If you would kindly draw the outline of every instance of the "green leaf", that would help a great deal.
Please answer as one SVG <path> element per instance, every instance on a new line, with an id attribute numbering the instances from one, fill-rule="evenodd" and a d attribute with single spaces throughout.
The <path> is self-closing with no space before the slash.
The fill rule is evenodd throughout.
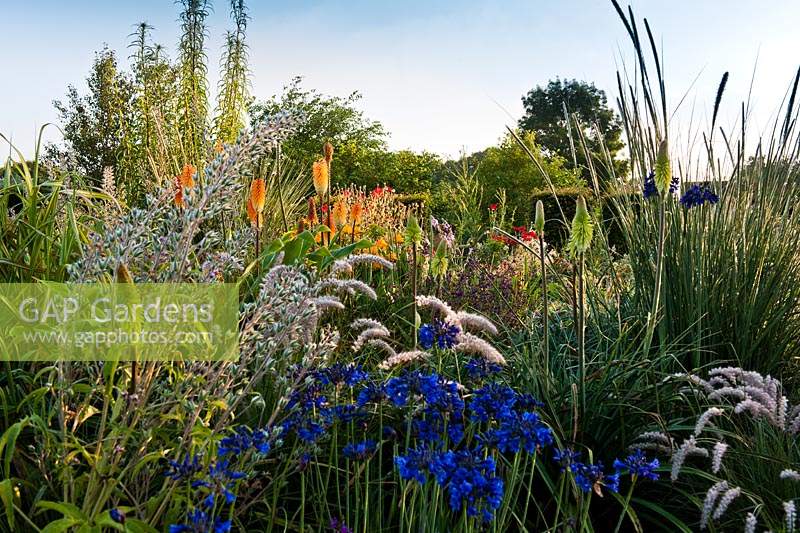
<path id="1" fill-rule="evenodd" d="M 36 506 L 45 509 L 60 512 L 64 517 L 68 517 L 81 522 L 88 522 L 88 517 L 74 504 L 67 502 L 55 502 L 44 500 L 37 502 Z"/>
<path id="2" fill-rule="evenodd" d="M 70 528 L 80 525 L 83 522 L 70 518 L 61 518 L 50 523 L 41 530 L 41 533 L 60 533 L 66 531 Z"/>
<path id="3" fill-rule="evenodd" d="M 15 531 L 14 522 L 14 510 L 13 506 L 14 498 L 14 487 L 11 479 L 4 479 L 0 484 L 0 498 L 3 503 L 6 515 L 7 522 L 12 531 Z"/>

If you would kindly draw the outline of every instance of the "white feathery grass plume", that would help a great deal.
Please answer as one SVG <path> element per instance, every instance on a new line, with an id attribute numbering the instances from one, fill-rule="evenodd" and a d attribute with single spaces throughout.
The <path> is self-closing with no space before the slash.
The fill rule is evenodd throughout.
<path id="1" fill-rule="evenodd" d="M 754 418 L 764 417 L 770 419 L 774 418 L 768 409 L 758 402 L 751 399 L 745 399 L 737 404 L 734 409 L 735 414 L 740 414 L 746 411 Z"/>
<path id="2" fill-rule="evenodd" d="M 446 303 L 440 299 L 434 296 L 417 295 L 416 302 L 419 307 L 429 308 L 441 314 L 444 319 L 451 319 L 455 314 L 451 307 Z"/>
<path id="3" fill-rule="evenodd" d="M 794 418 L 788 427 L 788 431 L 790 435 L 795 435 L 800 433 L 800 412 Z"/>
<path id="4" fill-rule="evenodd" d="M 719 520 L 723 516 L 734 499 L 738 497 L 741 493 L 741 489 L 737 487 L 727 490 L 719 501 L 718 505 L 712 517 L 713 520 Z"/>
<path id="5" fill-rule="evenodd" d="M 345 261 L 352 267 L 361 264 L 376 264 L 391 271 L 394 267 L 394 264 L 386 259 L 377 255 L 371 254 L 359 254 L 348 257 Z"/>
<path id="6" fill-rule="evenodd" d="M 757 525 L 757 518 L 752 512 L 748 512 L 745 522 L 744 533 L 755 533 Z"/>
<path id="7" fill-rule="evenodd" d="M 704 457 L 708 457 L 708 450 L 697 446 L 696 441 L 694 436 L 691 437 L 685 440 L 673 456 L 672 464 L 671 477 L 672 481 L 676 481 L 678 478 L 683 465 L 687 457 L 694 455 Z"/>
<path id="8" fill-rule="evenodd" d="M 102 176 L 102 189 L 110 198 L 116 199 L 117 193 L 115 178 L 113 167 L 109 166 L 103 167 Z"/>
<path id="9" fill-rule="evenodd" d="M 796 507 L 794 501 L 783 502 L 783 506 L 785 515 L 785 521 L 786 529 L 787 533 L 794 533 L 796 525 L 797 520 Z"/>
<path id="10" fill-rule="evenodd" d="M 426 352 L 417 350 L 411 351 L 398 353 L 389 357 L 379 364 L 378 368 L 382 370 L 388 370 L 394 367 L 405 365 L 417 360 L 426 358 L 430 355 Z"/>
<path id="11" fill-rule="evenodd" d="M 386 352 L 390 357 L 396 355 L 396 352 L 384 339 L 374 338 L 367 341 L 367 344 L 380 348 Z"/>
<path id="12" fill-rule="evenodd" d="M 353 265 L 348 262 L 349 261 L 343 260 L 335 260 L 331 269 L 331 274 L 336 275 L 341 273 L 345 273 L 349 274 L 353 273 Z"/>
<path id="13" fill-rule="evenodd" d="M 656 431 L 650 431 L 641 434 L 635 439 L 639 441 L 652 442 L 659 442 L 666 446 L 670 446 L 673 444 L 673 440 L 666 434 L 662 432 Z"/>
<path id="14" fill-rule="evenodd" d="M 786 469 L 781 471 L 779 475 L 780 479 L 785 480 L 789 480 L 793 481 L 800 482 L 800 473 L 792 469 Z"/>
<path id="15" fill-rule="evenodd" d="M 379 321 L 374 319 L 368 318 L 361 318 L 354 320 L 351 324 L 351 329 L 357 330 L 369 328 L 384 328 L 385 326 Z"/>
<path id="16" fill-rule="evenodd" d="M 489 333 L 493 335 L 497 335 L 498 331 L 495 325 L 489 320 L 482 315 L 461 311 L 459 311 L 449 318 L 462 328 L 462 330 L 471 329 L 482 332 Z"/>
<path id="17" fill-rule="evenodd" d="M 341 310 L 345 309 L 344 304 L 337 298 L 333 296 L 318 296 L 320 297 L 311 298 L 310 301 L 317 309 L 321 313 L 330 310 L 334 309 Z"/>
<path id="18" fill-rule="evenodd" d="M 328 289 L 333 289 L 339 291 L 343 291 L 350 295 L 354 295 L 357 293 L 363 294 L 373 300 L 377 300 L 377 295 L 371 287 L 362 281 L 354 279 L 346 279 L 328 278 L 318 283 L 316 287 L 318 292 Z"/>
<path id="19" fill-rule="evenodd" d="M 712 453 L 712 473 L 717 474 L 721 467 L 721 463 L 724 455 L 728 448 L 727 444 L 723 442 L 717 442 L 714 447 Z"/>
<path id="20" fill-rule="evenodd" d="M 353 351 L 356 352 L 360 351 L 367 341 L 375 339 L 388 339 L 391 335 L 388 329 L 383 326 L 379 326 L 366 329 L 362 331 L 354 342 L 352 346 Z"/>
<path id="21" fill-rule="evenodd" d="M 468 333 L 460 333 L 457 339 L 458 341 L 454 348 L 455 352 L 470 353 L 478 355 L 488 362 L 502 365 L 506 365 L 506 360 L 498 350 L 485 340 Z"/>
<path id="22" fill-rule="evenodd" d="M 645 442 L 639 443 L 637 442 L 627 447 L 627 451 L 633 452 L 638 449 L 645 451 L 646 450 L 658 452 L 667 455 L 671 455 L 673 451 L 673 448 L 656 442 Z"/>
<path id="23" fill-rule="evenodd" d="M 737 388 L 729 387 L 730 386 L 717 389 L 707 395 L 709 400 L 718 401 L 726 397 L 732 397 L 736 400 L 742 400 L 746 399 L 747 395 L 743 390 Z"/>
<path id="24" fill-rule="evenodd" d="M 721 492 L 728 490 L 728 481 L 721 481 L 713 485 L 708 491 L 707 491 L 702 510 L 700 524 L 700 529 L 702 530 L 706 529 L 710 517 L 717 500 Z"/>
<path id="25" fill-rule="evenodd" d="M 717 407 L 712 407 L 708 409 L 698 417 L 694 431 L 694 436 L 699 436 L 712 417 L 717 416 L 724 414 L 724 410 Z"/>
<path id="26" fill-rule="evenodd" d="M 787 414 L 789 407 L 788 399 L 784 396 L 781 396 L 778 402 L 777 419 L 777 423 L 780 429 L 785 431 L 787 426 Z"/>

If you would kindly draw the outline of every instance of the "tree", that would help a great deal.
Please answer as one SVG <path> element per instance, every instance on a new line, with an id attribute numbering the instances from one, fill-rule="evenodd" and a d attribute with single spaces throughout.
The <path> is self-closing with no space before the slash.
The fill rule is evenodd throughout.
<path id="1" fill-rule="evenodd" d="M 54 105 L 59 114 L 66 145 L 65 151 L 69 158 L 74 160 L 78 171 L 86 175 L 90 184 L 96 186 L 101 185 L 104 167 L 112 167 L 118 175 L 128 172 L 133 155 L 130 144 L 124 139 L 133 119 L 134 87 L 129 77 L 119 71 L 115 54 L 107 47 L 96 54 L 92 69 L 87 79 L 89 93 L 82 97 L 74 86 L 68 86 L 66 102 L 54 101 Z M 50 156 L 55 157 L 57 150 L 50 150 Z"/>
<path id="2" fill-rule="evenodd" d="M 582 148 L 575 120 L 568 124 L 564 112 L 564 105 L 569 114 L 576 117 L 591 156 L 590 160 L 596 171 L 601 185 L 608 182 L 612 175 L 623 175 L 627 169 L 627 162 L 617 157 L 624 145 L 621 139 L 622 128 L 620 118 L 608 107 L 605 93 L 593 84 L 582 81 L 554 79 L 548 82 L 546 87 L 538 86 L 522 98 L 526 114 L 519 120 L 519 126 L 522 130 L 534 133 L 538 144 L 546 151 L 564 158 L 567 168 L 576 168 L 575 161 L 582 177 L 592 186 L 592 181 L 586 156 Z M 604 153 L 603 146 L 613 158 L 613 174 L 607 163 L 608 158 Z M 572 130 L 573 146 L 570 142 L 569 126 Z"/>
<path id="3" fill-rule="evenodd" d="M 498 146 L 490 147 L 483 151 L 472 155 L 470 159 L 476 166 L 475 175 L 483 187 L 484 212 L 492 203 L 497 202 L 497 195 L 501 188 L 507 192 L 507 207 L 510 214 L 513 210 L 515 222 L 524 223 L 531 221 L 533 216 L 533 196 L 535 192 L 548 186 L 544 176 L 525 151 L 509 133 L 503 138 Z M 543 151 L 534 134 L 522 132 L 521 138 L 534 155 L 555 186 L 560 187 L 577 185 L 581 180 L 575 170 L 569 169 L 564 158 L 556 154 L 548 154 Z"/>
<path id="4" fill-rule="evenodd" d="M 298 114 L 302 119 L 297 133 L 285 142 L 282 147 L 284 154 L 291 160 L 308 167 L 322 155 L 322 147 L 325 142 L 331 142 L 336 150 L 332 167 L 334 185 L 348 182 L 348 165 L 342 157 L 345 151 L 362 156 L 378 151 L 386 151 L 386 132 L 380 123 L 368 119 L 354 106 L 362 96 L 356 91 L 346 97 L 326 96 L 314 90 L 307 90 L 301 87 L 302 77 L 296 77 L 285 87 L 281 96 L 273 95 L 270 99 L 252 106 L 250 110 L 251 122 L 255 124 L 266 116 L 285 111 Z"/>

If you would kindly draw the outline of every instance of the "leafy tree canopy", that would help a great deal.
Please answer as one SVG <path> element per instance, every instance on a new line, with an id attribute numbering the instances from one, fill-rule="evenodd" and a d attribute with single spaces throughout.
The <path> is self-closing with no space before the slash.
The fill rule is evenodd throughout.
<path id="1" fill-rule="evenodd" d="M 548 82 L 546 87 L 538 86 L 522 98 L 525 112 L 518 124 L 521 129 L 535 134 L 537 142 L 546 151 L 564 158 L 567 168 L 575 168 L 570 141 L 569 126 L 571 126 L 578 169 L 587 183 L 592 184 L 588 163 L 574 121 L 568 126 L 564 113 L 564 105 L 571 116 L 575 115 L 581 126 L 581 132 L 591 155 L 591 162 L 597 172 L 601 184 L 608 181 L 612 175 L 603 146 L 614 160 L 613 169 L 616 175 L 625 174 L 628 162 L 617 158 L 624 145 L 621 138 L 622 128 L 620 119 L 608 105 L 605 93 L 592 83 L 576 80 L 562 80 L 557 78 Z"/>

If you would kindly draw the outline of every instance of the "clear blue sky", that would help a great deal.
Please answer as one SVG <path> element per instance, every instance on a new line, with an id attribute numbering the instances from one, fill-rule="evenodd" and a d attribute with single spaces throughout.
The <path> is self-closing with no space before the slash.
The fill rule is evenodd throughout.
<path id="1" fill-rule="evenodd" d="M 381 121 L 391 134 L 390 146 L 454 155 L 462 148 L 475 151 L 495 142 L 522 112 L 520 98 L 527 90 L 557 76 L 593 81 L 614 99 L 616 65 L 631 50 L 623 27 L 608 0 L 406 0 L 402 2 L 311 0 L 249 0 L 252 20 L 248 29 L 254 97 L 265 98 L 276 93 L 295 75 L 305 75 L 305 85 L 329 94 L 343 95 L 358 89 L 364 96 L 360 106 L 370 118 Z M 760 131 L 765 130 L 800 62 L 800 3 L 796 0 L 637 0 L 632 3 L 638 17 L 647 16 L 664 49 L 668 86 L 674 104 L 700 74 L 677 121 L 687 121 L 694 105 L 694 122 L 707 123 L 719 77 L 727 70 L 732 71 L 722 123 L 734 122 L 740 100 L 745 98 L 757 56 L 753 125 Z M 10 135 L 25 153 L 31 150 L 37 126 L 57 119 L 51 101 L 64 96 L 67 84 L 76 84 L 81 90 L 95 51 L 106 43 L 124 58 L 133 26 L 142 19 L 155 26 L 154 38 L 175 55 L 179 7 L 168 0 L 109 1 L 0 0 L 4 45 L 0 91 L 0 132 Z M 210 79 L 215 88 L 223 33 L 229 27 L 228 4 L 217 0 L 209 20 Z M 51 130 L 47 139 L 58 140 L 57 130 Z"/>

